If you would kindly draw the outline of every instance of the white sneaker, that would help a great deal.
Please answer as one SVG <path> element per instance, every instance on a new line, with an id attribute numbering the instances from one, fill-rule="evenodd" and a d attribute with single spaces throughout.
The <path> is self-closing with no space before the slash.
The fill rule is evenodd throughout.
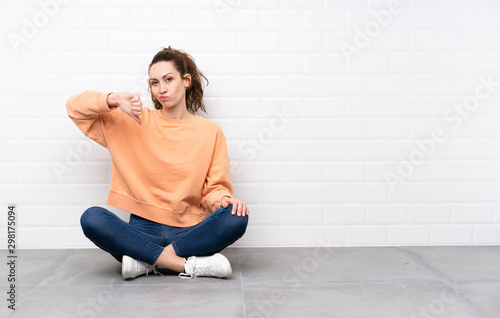
<path id="1" fill-rule="evenodd" d="M 152 270 L 155 274 L 159 274 L 159 273 L 154 265 L 150 265 L 144 262 L 136 260 L 128 256 L 124 255 L 122 258 L 122 278 L 127 279 L 135 278 L 144 274 L 148 275 Z"/>
<path id="2" fill-rule="evenodd" d="M 179 278 L 190 279 L 197 276 L 203 276 L 216 277 L 221 278 L 228 277 L 232 274 L 232 270 L 231 265 L 227 258 L 219 253 L 209 256 L 205 256 L 199 257 L 195 256 L 189 257 L 186 261 L 185 266 L 185 273 L 180 273 Z"/>

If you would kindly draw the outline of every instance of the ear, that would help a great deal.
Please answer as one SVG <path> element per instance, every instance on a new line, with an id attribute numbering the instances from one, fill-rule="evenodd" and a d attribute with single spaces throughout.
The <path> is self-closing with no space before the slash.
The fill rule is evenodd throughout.
<path id="1" fill-rule="evenodd" d="M 185 87 L 190 87 L 191 85 L 191 75 L 189 74 L 185 74 L 183 80 L 183 82 Z"/>

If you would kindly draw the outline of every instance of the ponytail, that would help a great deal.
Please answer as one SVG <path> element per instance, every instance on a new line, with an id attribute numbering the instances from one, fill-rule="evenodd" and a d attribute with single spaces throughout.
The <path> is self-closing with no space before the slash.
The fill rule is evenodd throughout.
<path id="1" fill-rule="evenodd" d="M 148 74 L 152 65 L 158 62 L 165 61 L 172 61 L 175 67 L 183 79 L 186 74 L 191 74 L 191 82 L 189 87 L 187 88 L 185 97 L 186 101 L 186 108 L 192 115 L 199 109 L 206 113 L 205 106 L 203 100 L 203 81 L 205 81 L 208 86 L 208 80 L 198 68 L 195 63 L 193 58 L 190 55 L 183 51 L 172 48 L 169 46 L 168 48 L 164 48 L 155 55 L 148 68 Z M 149 89 L 151 93 L 151 98 L 156 109 L 162 109 L 162 105 L 160 103 L 153 95 L 151 91 L 151 84 L 149 84 Z"/>

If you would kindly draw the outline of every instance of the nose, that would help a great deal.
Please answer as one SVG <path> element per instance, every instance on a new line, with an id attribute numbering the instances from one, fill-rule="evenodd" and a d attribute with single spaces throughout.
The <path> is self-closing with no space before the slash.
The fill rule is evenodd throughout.
<path id="1" fill-rule="evenodd" d="M 165 83 L 161 82 L 160 83 L 160 88 L 159 86 L 160 93 L 164 93 L 167 92 L 167 85 Z"/>

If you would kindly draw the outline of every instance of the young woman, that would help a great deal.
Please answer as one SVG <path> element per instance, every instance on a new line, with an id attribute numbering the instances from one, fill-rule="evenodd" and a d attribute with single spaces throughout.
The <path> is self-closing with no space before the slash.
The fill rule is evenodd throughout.
<path id="1" fill-rule="evenodd" d="M 84 233 L 92 242 L 122 263 L 122 277 L 128 279 L 152 272 L 157 273 L 156 267 L 163 267 L 179 272 L 179 276 L 190 278 L 198 276 L 229 277 L 232 272 L 230 262 L 219 252 L 239 239 L 246 232 L 249 210 L 245 203 L 233 197 L 229 162 L 225 137 L 219 125 L 194 114 L 200 109 L 206 112 L 203 101 L 203 80 L 207 80 L 199 70 L 191 57 L 186 53 L 169 47 L 157 52 L 149 66 L 149 85 L 155 110 L 143 107 L 139 95 L 131 93 L 109 93 L 89 91 L 71 97 L 66 104 L 69 116 L 84 134 L 109 150 L 112 158 L 112 175 L 107 204 L 132 213 L 128 224 L 108 210 L 101 207 L 91 207 L 84 212 L 81 218 L 81 225 Z"/>

